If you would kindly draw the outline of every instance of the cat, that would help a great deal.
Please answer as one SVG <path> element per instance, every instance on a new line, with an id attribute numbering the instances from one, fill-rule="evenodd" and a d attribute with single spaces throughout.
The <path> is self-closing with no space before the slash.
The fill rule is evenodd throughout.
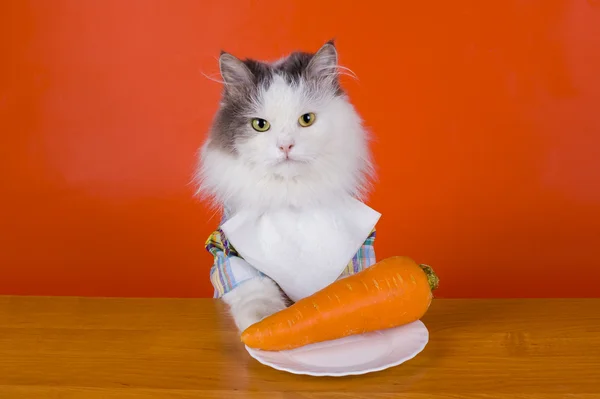
<path id="1" fill-rule="evenodd" d="M 223 211 L 225 216 L 249 209 L 257 212 L 282 207 L 291 207 L 305 209 L 325 204 L 334 205 L 346 197 L 361 199 L 368 193 L 373 170 L 368 134 L 360 117 L 340 84 L 340 74 L 343 70 L 338 64 L 338 54 L 334 41 L 328 41 L 315 53 L 295 52 L 275 62 L 263 62 L 252 59 L 240 59 L 226 52 L 220 53 L 219 64 L 223 85 L 220 106 L 215 116 L 206 141 L 200 148 L 197 175 L 199 193 L 210 198 L 214 206 Z M 289 301 L 274 281 L 256 270 L 239 256 L 212 248 L 211 252 L 215 255 L 215 265 L 210 273 L 214 286 L 228 284 L 228 289 L 216 290 L 215 295 L 227 304 L 237 327 L 241 330 L 289 305 Z M 237 271 L 238 281 L 218 283 L 224 272 L 219 267 Z"/>

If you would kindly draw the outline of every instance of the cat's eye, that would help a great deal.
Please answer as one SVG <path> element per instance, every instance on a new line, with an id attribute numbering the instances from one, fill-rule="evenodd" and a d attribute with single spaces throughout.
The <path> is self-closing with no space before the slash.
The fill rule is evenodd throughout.
<path id="1" fill-rule="evenodd" d="M 268 131 L 270 127 L 270 123 L 264 119 L 260 118 L 253 118 L 251 122 L 251 127 L 252 125 L 253 129 L 259 132 L 264 132 Z"/>
<path id="2" fill-rule="evenodd" d="M 303 127 L 307 127 L 312 125 L 315 122 L 316 118 L 315 114 L 311 112 L 312 113 L 307 113 L 302 115 L 298 120 L 299 124 Z"/>

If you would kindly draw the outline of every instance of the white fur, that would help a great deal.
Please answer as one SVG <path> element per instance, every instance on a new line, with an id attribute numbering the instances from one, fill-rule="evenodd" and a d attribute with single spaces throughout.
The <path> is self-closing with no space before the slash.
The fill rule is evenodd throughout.
<path id="1" fill-rule="evenodd" d="M 223 296 L 224 302 L 228 304 L 235 323 L 241 332 L 251 325 L 274 313 L 283 309 L 286 307 L 286 302 L 277 285 L 271 280 L 267 278 L 256 277 L 240 284 L 238 287 Z"/>
<path id="2" fill-rule="evenodd" d="M 200 164 L 197 174 L 200 193 L 212 199 L 214 206 L 234 213 L 243 209 L 256 211 L 286 207 L 310 208 L 319 205 L 336 205 L 350 196 L 360 198 L 366 193 L 368 178 L 372 170 L 367 134 L 356 111 L 345 96 L 337 96 L 332 92 L 323 91 L 316 95 L 303 84 L 290 85 L 280 76 L 276 76 L 267 90 L 262 90 L 254 101 L 254 109 L 248 118 L 263 118 L 270 122 L 271 128 L 266 132 L 260 133 L 253 130 L 249 123 L 240 135 L 251 138 L 237 141 L 235 145 L 236 154 L 210 145 L 210 138 L 202 147 L 200 153 Z M 222 298 L 229 305 L 237 326 L 240 330 L 285 307 L 285 302 L 276 284 L 268 278 L 255 278 L 242 284 Z M 308 127 L 301 127 L 298 122 L 299 116 L 312 111 L 316 116 L 316 122 Z M 279 147 L 286 144 L 293 144 L 289 162 Z"/>
<path id="3" fill-rule="evenodd" d="M 345 97 L 326 95 L 317 98 L 307 95 L 302 85 L 289 86 L 282 77 L 276 77 L 273 83 L 257 100 L 255 114 L 247 117 L 260 117 L 269 121 L 272 127 L 265 133 L 254 132 L 250 140 L 240 141 L 236 144 L 237 155 L 211 147 L 209 139 L 202 148 L 200 155 L 201 161 L 197 176 L 200 186 L 200 192 L 212 198 L 218 207 L 225 206 L 234 212 L 246 208 L 257 210 L 288 206 L 309 207 L 324 203 L 334 203 L 341 197 L 352 195 L 360 198 L 366 193 L 368 176 L 372 169 L 368 147 L 368 137 L 355 110 Z M 311 127 L 301 127 L 298 123 L 298 118 L 306 112 L 314 112 L 317 120 Z M 283 162 L 285 156 L 279 149 L 279 144 L 293 142 L 294 146 L 290 153 L 291 162 Z"/>

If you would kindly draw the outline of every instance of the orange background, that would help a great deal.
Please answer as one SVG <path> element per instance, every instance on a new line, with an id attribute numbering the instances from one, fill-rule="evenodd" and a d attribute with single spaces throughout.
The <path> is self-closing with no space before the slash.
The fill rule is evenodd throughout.
<path id="1" fill-rule="evenodd" d="M 594 1 L 522 0 L 403 2 L 292 1 L 192 0 L 69 0 L 39 1 L 12 0 L 0 2 L 0 236 L 0 294 L 191 297 L 212 295 L 208 277 L 211 258 L 203 249 L 204 240 L 218 222 L 193 196 L 192 176 L 196 150 L 202 142 L 218 103 L 220 86 L 201 75 L 217 76 L 217 56 L 222 48 L 239 55 L 273 60 L 295 49 L 315 50 L 328 39 L 336 37 L 341 63 L 353 70 L 361 80 L 343 82 L 375 137 L 374 150 L 380 176 L 369 204 L 383 214 L 376 243 L 379 258 L 401 253 L 435 266 L 442 279 L 440 297 L 600 296 L 600 6 Z"/>

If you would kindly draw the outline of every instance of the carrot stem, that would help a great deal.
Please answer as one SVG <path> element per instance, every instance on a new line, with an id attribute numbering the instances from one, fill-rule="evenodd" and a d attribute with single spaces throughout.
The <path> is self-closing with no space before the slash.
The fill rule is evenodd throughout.
<path id="1" fill-rule="evenodd" d="M 428 281 L 431 291 L 433 291 L 438 288 L 439 284 L 439 278 L 435 273 L 433 269 L 433 268 L 428 265 L 422 264 L 420 264 L 421 269 L 424 271 L 427 277 Z"/>

